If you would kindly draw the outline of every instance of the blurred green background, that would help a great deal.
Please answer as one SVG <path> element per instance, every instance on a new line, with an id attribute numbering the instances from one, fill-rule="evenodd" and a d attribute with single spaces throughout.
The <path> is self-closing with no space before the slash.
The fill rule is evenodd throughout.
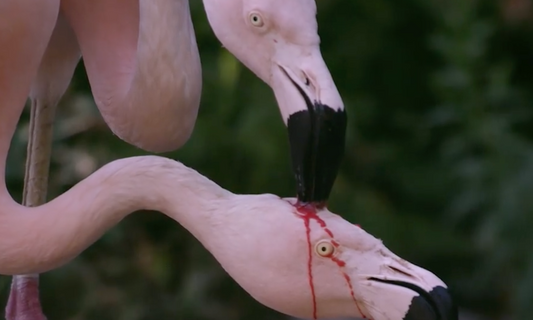
<path id="1" fill-rule="evenodd" d="M 528 319 L 533 312 L 533 110 L 533 10 L 531 0 L 371 0 L 320 0 L 318 17 L 323 54 L 346 105 L 349 116 L 346 156 L 331 196 L 330 209 L 359 224 L 386 243 L 397 254 L 438 274 L 450 287 L 466 319 Z M 199 320 L 222 319 L 288 319 L 254 301 L 226 274 L 208 252 L 184 229 L 161 214 L 144 212 L 133 214 L 70 264 L 42 276 L 42 301 L 49 320 L 62 319 L 180 319 Z M 200 113 L 193 136 L 184 148 L 167 156 L 183 161 L 234 193 L 272 193 L 293 197 L 295 188 L 290 168 L 288 138 L 271 90 L 234 59 L 217 41 L 208 25 L 200 0 L 191 3 L 203 65 L 204 89 Z M 93 103 L 84 70 L 81 64 L 57 115 L 49 198 L 55 197 L 104 164 L 115 159 L 144 153 L 113 136 L 101 119 Z M 15 200 L 21 198 L 27 137 L 28 114 L 26 110 L 12 145 L 7 171 L 8 186 Z M 2 306 L 7 299 L 10 277 L 0 277 L 0 299 Z"/>

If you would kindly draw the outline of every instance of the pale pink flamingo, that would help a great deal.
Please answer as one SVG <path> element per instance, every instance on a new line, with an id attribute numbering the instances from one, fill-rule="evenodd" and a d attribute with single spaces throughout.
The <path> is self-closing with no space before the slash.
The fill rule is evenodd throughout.
<path id="1" fill-rule="evenodd" d="M 324 208 L 315 212 L 314 207 L 298 207 L 295 199 L 283 199 L 274 195 L 236 195 L 224 189 L 181 163 L 159 156 L 145 156 L 116 160 L 106 165 L 62 195 L 46 204 L 35 208 L 22 207 L 4 195 L 0 203 L 2 210 L 0 217 L 0 274 L 20 274 L 45 272 L 68 262 L 132 212 L 143 209 L 160 211 L 178 222 L 193 234 L 214 256 L 228 273 L 256 300 L 282 313 L 302 318 L 361 317 L 377 320 L 445 320 L 456 319 L 445 284 L 433 274 L 400 258 L 387 249 L 380 240 Z"/>
<path id="2" fill-rule="evenodd" d="M 195 122 L 201 88 L 200 65 L 187 0 L 138 1 L 90 1 L 63 0 L 60 7 L 59 0 L 33 1 L 0 0 L 0 43 L 4 48 L 0 55 L 0 87 L 3 91 L 0 119 L 0 164 L 5 167 L 5 156 L 25 99 L 31 87 L 34 110 L 52 105 L 51 111 L 65 89 L 79 56 L 77 45 L 81 48 L 96 102 L 110 128 L 121 138 L 146 150 L 165 151 L 180 147 L 188 138 Z M 204 4 L 211 24 L 220 41 L 246 65 L 273 88 L 284 120 L 289 128 L 294 169 L 298 183 L 298 194 L 301 201 L 324 202 L 329 194 L 343 149 L 346 120 L 341 100 L 320 54 L 315 16 L 316 8 L 312 0 L 273 1 L 205 0 Z M 26 265 L 26 269 L 11 269 L 13 274 L 41 270 L 40 263 L 46 268 L 54 259 L 44 251 L 39 254 L 32 251 L 33 238 L 19 243 L 16 237 L 0 238 L 0 246 L 9 245 L 12 251 L 0 256 L 0 265 L 8 267 L 10 259 Z M 2 228 L 7 228 L 13 220 L 20 226 L 12 230 L 29 230 L 23 222 L 36 212 L 50 210 L 50 204 L 33 209 L 16 206 L 3 185 L 0 196 Z M 14 290 L 24 291 L 27 285 L 35 282 L 35 276 L 23 277 L 19 289 L 15 282 Z M 34 142 L 32 150 L 39 150 L 36 127 L 30 140 Z M 426 288 L 418 290 L 410 290 L 411 298 L 426 292 Z M 88 230 L 90 243 L 92 235 L 104 232 L 96 225 L 94 231 Z M 18 222 L 11 217 L 13 205 L 20 216 Z M 62 250 L 51 242 L 47 252 Z M 104 214 L 106 225 L 117 216 Z M 55 25 L 57 41 L 49 40 Z M 57 53 L 41 59 L 48 45 L 48 52 Z M 424 305 L 435 300 L 431 297 L 422 299 Z M 27 319 L 43 317 L 31 313 Z M 118 211 L 126 213 L 130 204 Z M 50 213 L 41 212 L 45 221 Z M 110 213 L 98 208 L 97 213 Z M 25 318 L 15 314 L 17 320 Z M 427 310 L 437 310 L 436 305 Z"/>

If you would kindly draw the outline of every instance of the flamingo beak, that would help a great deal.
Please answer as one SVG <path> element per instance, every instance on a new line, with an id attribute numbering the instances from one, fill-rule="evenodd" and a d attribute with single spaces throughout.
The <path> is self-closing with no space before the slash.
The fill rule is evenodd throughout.
<path id="1" fill-rule="evenodd" d="M 407 313 L 403 320 L 420 320 L 424 319 L 447 320 L 458 320 L 458 310 L 450 295 L 448 290 L 443 287 L 439 286 L 424 295 L 420 295 L 412 300 L 411 304 Z"/>
<path id="2" fill-rule="evenodd" d="M 458 320 L 458 310 L 444 282 L 431 272 L 399 258 L 395 257 L 387 260 L 387 263 L 379 268 L 379 272 L 360 276 L 362 286 L 359 287 L 363 296 L 374 304 L 366 304 L 366 310 L 372 319 L 379 320 L 391 319 L 404 320 Z"/>
<path id="3" fill-rule="evenodd" d="M 312 55 L 298 62 L 285 65 L 279 64 L 274 68 L 272 76 L 273 89 L 284 119 L 288 129 L 293 172 L 296 180 L 298 200 L 304 203 L 311 203 L 321 207 L 325 205 L 335 181 L 344 152 L 347 117 L 342 101 L 329 72 L 320 55 Z"/>
<path id="4" fill-rule="evenodd" d="M 437 286 L 428 292 L 421 288 L 408 282 L 389 280 L 384 280 L 375 278 L 371 278 L 370 280 L 401 287 L 411 290 L 417 294 L 412 299 L 405 315 L 401 320 L 458 320 L 458 310 L 447 288 L 442 286 Z"/>

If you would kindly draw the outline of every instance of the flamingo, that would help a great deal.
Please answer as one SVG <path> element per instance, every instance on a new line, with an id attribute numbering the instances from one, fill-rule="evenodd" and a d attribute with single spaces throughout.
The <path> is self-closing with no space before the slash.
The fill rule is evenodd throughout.
<path id="1" fill-rule="evenodd" d="M 296 198 L 284 199 L 272 194 L 252 195 L 239 195 L 229 192 L 195 171 L 174 160 L 157 156 L 141 156 L 116 160 L 104 166 L 60 196 L 44 205 L 32 208 L 21 206 L 4 195 L 1 199 L 0 232 L 3 236 L 0 246 L 0 274 L 42 273 L 67 263 L 132 212 L 144 209 L 162 212 L 179 223 L 192 233 L 217 260 L 230 276 L 257 301 L 284 314 L 301 318 L 359 317 L 377 320 L 457 320 L 457 315 L 444 283 L 433 274 L 398 257 L 384 246 L 382 242 L 360 228 L 323 208 L 298 205 Z"/>
<path id="2" fill-rule="evenodd" d="M 122 139 L 146 151 L 161 152 L 176 149 L 188 140 L 194 126 L 201 95 L 201 66 L 187 0 L 132 1 L 128 0 L 107 1 L 45 0 L 37 4 L 30 0 L 0 0 L 0 42 L 4 48 L 1 54 L 0 83 L 3 93 L 0 135 L 11 137 L 29 90 L 32 103 L 31 133 L 29 143 L 27 172 L 35 172 L 26 176 L 25 191 L 44 201 L 48 168 L 48 163 L 51 125 L 43 127 L 37 115 L 45 119 L 53 119 L 55 106 L 65 91 L 77 63 L 82 54 L 97 107 L 113 132 Z M 204 4 L 210 24 L 223 45 L 273 89 L 284 121 L 288 128 L 293 168 L 297 184 L 297 194 L 301 201 L 324 205 L 332 188 L 344 148 L 346 118 L 343 103 L 320 53 L 316 19 L 316 3 L 311 0 L 272 1 L 206 0 Z M 35 277 L 25 276 L 18 286 L 15 278 L 12 294 L 35 287 Z M 0 148 L 6 154 L 10 143 L 7 139 Z M 39 205 L 43 201 L 30 201 L 29 206 Z M 18 301 L 37 300 L 32 297 Z"/>
<path id="3" fill-rule="evenodd" d="M 160 152 L 178 148 L 188 139 L 195 122 L 201 89 L 200 64 L 187 0 L 161 0 L 156 3 L 146 0 L 135 2 L 122 0 L 111 3 L 102 0 L 87 2 L 71 0 L 18 1 L 0 0 L 0 41 L 5 49 L 0 54 L 0 84 L 3 100 L 0 110 L 0 165 L 4 165 L 11 138 L 27 94 L 31 88 L 32 112 L 50 120 L 55 106 L 65 89 L 82 52 L 97 106 L 114 133 L 127 142 L 149 151 Z M 314 1 L 307 0 L 279 1 L 205 0 L 204 5 L 215 34 L 230 51 L 273 89 L 284 121 L 288 127 L 293 165 L 297 183 L 298 197 L 301 201 L 313 203 L 322 209 L 333 184 L 343 151 L 346 116 L 342 102 L 320 53 L 315 15 L 317 10 Z M 39 140 L 40 134 L 49 138 L 49 132 L 40 127 L 37 117 L 32 116 L 33 133 L 30 140 L 29 161 L 47 156 L 33 157 L 31 153 L 46 149 L 47 139 Z M 1 204 L 12 202 L 3 183 L 0 192 Z M 14 287 L 15 293 L 36 282 L 29 281 Z M 24 216 L 48 206 L 24 210 Z M 0 218 L 9 214 L 7 205 L 0 212 Z M 47 170 L 41 169 L 41 180 L 46 180 Z M 35 314 L 28 319 L 41 318 Z M 5 179 L 3 171 L 0 178 Z"/>

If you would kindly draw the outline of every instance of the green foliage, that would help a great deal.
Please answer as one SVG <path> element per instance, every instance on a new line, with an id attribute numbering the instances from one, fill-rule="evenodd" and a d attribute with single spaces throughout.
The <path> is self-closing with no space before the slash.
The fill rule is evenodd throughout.
<path id="1" fill-rule="evenodd" d="M 532 13 L 508 14 L 521 1 L 407 0 L 339 1 L 319 1 L 319 22 L 323 53 L 347 107 L 349 118 L 346 156 L 329 204 L 331 209 L 383 239 L 389 247 L 403 257 L 435 272 L 449 284 L 461 307 L 497 320 L 506 314 L 513 319 L 527 319 L 533 311 L 533 201 L 533 131 L 530 126 L 533 116 L 533 42 Z M 254 301 L 225 274 L 218 264 L 188 232 L 159 213 L 142 212 L 128 218 L 70 264 L 42 276 L 44 308 L 50 319 L 286 319 Z M 240 193 L 272 193 L 291 197 L 295 190 L 290 168 L 287 135 L 270 89 L 221 48 L 207 24 L 200 1 L 191 3 L 204 72 L 204 90 L 200 113 L 193 136 L 183 149 L 166 155 L 191 166 L 229 190 Z M 56 128 L 50 192 L 53 198 L 105 163 L 123 157 L 144 153 L 113 137 L 99 117 L 91 97 L 82 65 L 60 108 Z M 25 112 L 10 152 L 7 175 L 9 189 L 17 200 L 21 196 L 28 116 Z M 0 301 L 6 301 L 10 278 L 0 278 Z"/>

